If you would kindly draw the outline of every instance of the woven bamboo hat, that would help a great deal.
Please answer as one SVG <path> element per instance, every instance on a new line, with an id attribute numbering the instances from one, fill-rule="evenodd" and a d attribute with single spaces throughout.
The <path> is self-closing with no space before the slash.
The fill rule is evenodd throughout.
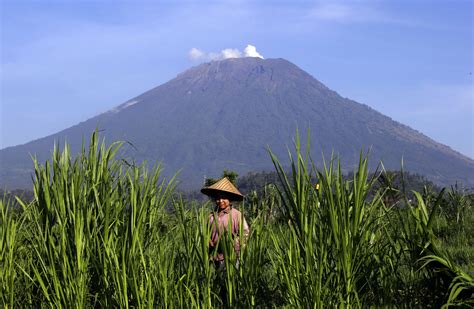
<path id="1" fill-rule="evenodd" d="M 229 196 L 229 199 L 233 201 L 241 201 L 243 200 L 243 196 L 227 177 L 224 177 L 211 186 L 205 187 L 201 189 L 201 193 L 211 197 L 215 197 L 218 193 L 223 193 Z"/>

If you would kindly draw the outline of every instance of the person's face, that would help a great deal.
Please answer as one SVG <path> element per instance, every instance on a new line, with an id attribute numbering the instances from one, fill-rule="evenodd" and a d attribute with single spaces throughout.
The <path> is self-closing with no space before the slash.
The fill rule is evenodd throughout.
<path id="1" fill-rule="evenodd" d="M 230 206 L 230 201 L 228 197 L 223 194 L 219 194 L 214 197 L 214 199 L 215 203 L 219 210 L 223 210 Z"/>

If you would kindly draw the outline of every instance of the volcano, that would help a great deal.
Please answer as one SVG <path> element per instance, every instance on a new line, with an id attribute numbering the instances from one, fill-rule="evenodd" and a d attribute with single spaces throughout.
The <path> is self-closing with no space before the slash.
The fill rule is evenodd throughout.
<path id="1" fill-rule="evenodd" d="M 172 175 L 180 170 L 179 178 L 183 188 L 196 189 L 202 185 L 205 177 L 217 177 L 225 169 L 231 169 L 242 175 L 249 171 L 271 170 L 273 166 L 267 150 L 267 146 L 285 162 L 297 129 L 304 134 L 309 127 L 311 134 L 311 152 L 316 163 L 321 162 L 321 153 L 328 159 L 333 152 L 338 156 L 344 169 L 351 170 L 358 160 L 360 152 L 369 150 L 373 169 L 381 160 L 386 169 L 400 170 L 403 157 L 404 170 L 421 174 L 438 184 L 449 185 L 458 182 L 468 186 L 474 186 L 474 160 L 465 156 L 409 127 L 391 119 L 367 106 L 341 96 L 289 61 L 282 59 L 239 58 L 211 62 L 192 67 L 175 78 L 124 103 L 111 110 L 52 135 L 21 145 L 0 150 L 0 186 L 8 188 L 30 188 L 33 165 L 30 154 L 34 154 L 41 163 L 49 158 L 55 142 L 61 144 L 66 140 L 74 153 L 79 151 L 83 141 L 98 127 L 106 142 L 127 141 L 134 147 L 127 147 L 127 154 L 136 162 L 162 162 L 165 175 Z"/>

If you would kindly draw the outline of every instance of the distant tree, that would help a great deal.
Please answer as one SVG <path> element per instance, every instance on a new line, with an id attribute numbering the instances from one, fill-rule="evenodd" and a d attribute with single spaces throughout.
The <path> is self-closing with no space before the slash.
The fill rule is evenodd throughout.
<path id="1" fill-rule="evenodd" d="M 260 191 L 266 186 L 270 184 L 279 185 L 279 179 L 278 174 L 274 171 L 261 171 L 257 172 L 250 172 L 245 175 L 238 180 L 238 187 L 241 192 L 245 194 L 250 192 L 254 190 Z"/>
<path id="2" fill-rule="evenodd" d="M 238 175 L 239 174 L 235 172 L 235 171 L 224 169 L 222 176 L 222 178 L 225 177 L 227 177 L 235 186 L 237 181 Z"/>
<path id="3" fill-rule="evenodd" d="M 23 189 L 15 189 L 11 191 L 3 189 L 0 189 L 0 200 L 1 200 L 5 203 L 11 204 L 13 208 L 17 210 L 21 210 L 22 208 L 20 204 L 18 202 L 16 198 L 18 197 L 19 198 L 26 203 L 30 203 L 34 198 L 34 192 L 29 190 Z"/>
<path id="4" fill-rule="evenodd" d="M 206 187 L 210 186 L 214 184 L 218 181 L 218 179 L 212 178 L 206 178 L 205 181 L 204 186 Z"/>
<path id="5" fill-rule="evenodd" d="M 207 178 L 206 177 L 204 186 L 210 186 L 214 184 L 220 179 L 226 177 L 236 186 L 238 175 L 239 174 L 234 171 L 226 169 L 224 169 L 222 173 L 222 174 L 221 178 L 216 179 L 214 178 Z"/>

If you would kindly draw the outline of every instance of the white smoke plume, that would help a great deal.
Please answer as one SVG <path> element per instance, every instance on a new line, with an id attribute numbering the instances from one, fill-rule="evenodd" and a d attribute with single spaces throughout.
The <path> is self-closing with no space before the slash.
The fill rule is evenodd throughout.
<path id="1" fill-rule="evenodd" d="M 257 50 L 255 46 L 249 44 L 244 50 L 243 53 L 237 49 L 230 48 L 222 49 L 219 53 L 213 52 L 205 52 L 197 48 L 193 48 L 189 51 L 188 55 L 189 59 L 196 61 L 201 61 L 220 60 L 232 58 L 252 57 L 265 58 L 261 54 L 257 52 Z"/>
<path id="2" fill-rule="evenodd" d="M 242 54 L 241 53 L 238 49 L 225 49 L 221 51 L 221 55 L 222 54 L 224 59 L 233 58 L 240 58 Z"/>
<path id="3" fill-rule="evenodd" d="M 263 56 L 257 52 L 256 47 L 252 45 L 249 44 L 244 50 L 244 56 L 247 57 L 255 57 L 262 58 L 263 60 Z"/>
<path id="4" fill-rule="evenodd" d="M 192 59 L 199 59 L 204 56 L 204 53 L 200 50 L 196 48 L 192 48 L 189 52 L 189 58 Z"/>

